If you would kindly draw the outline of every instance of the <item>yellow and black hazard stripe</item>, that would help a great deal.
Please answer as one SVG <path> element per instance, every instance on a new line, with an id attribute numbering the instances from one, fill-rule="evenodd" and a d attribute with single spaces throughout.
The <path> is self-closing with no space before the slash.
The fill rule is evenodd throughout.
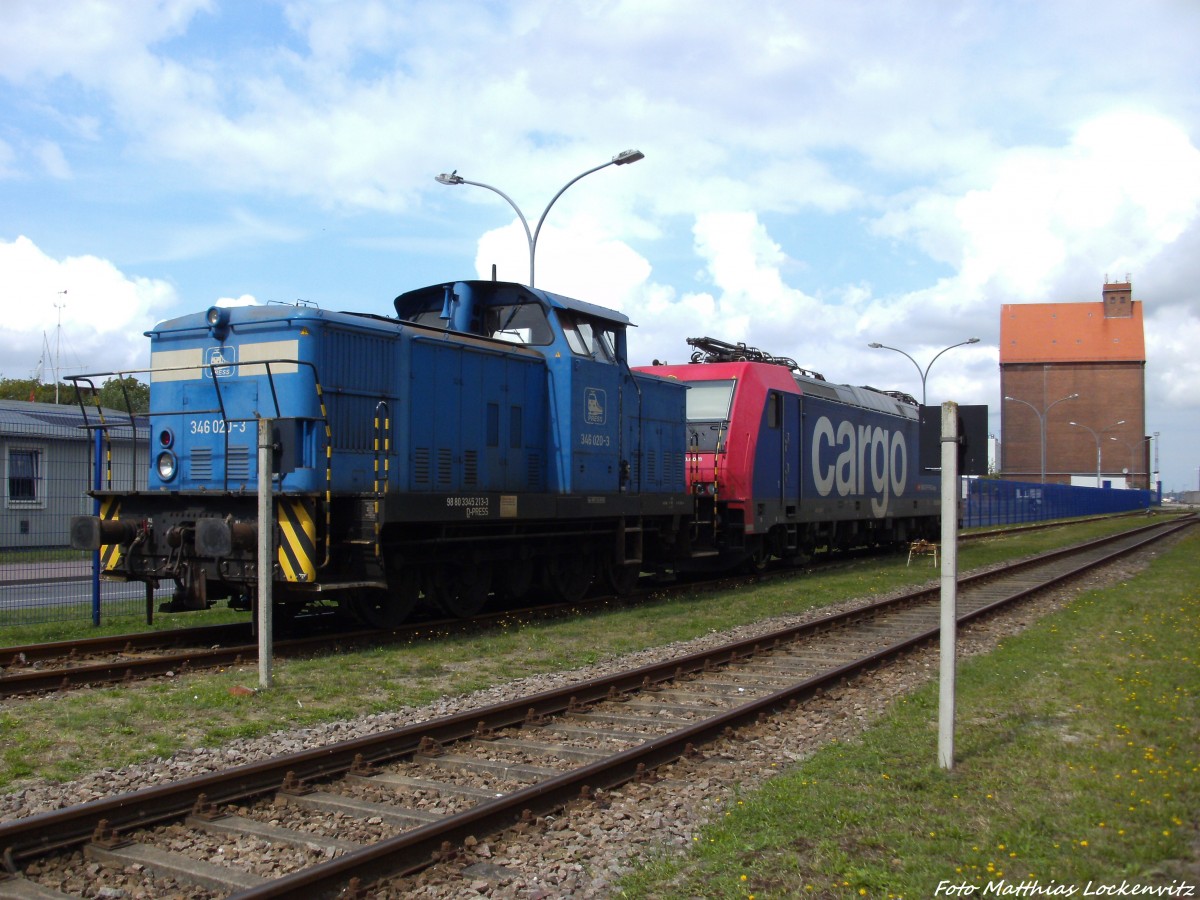
<path id="1" fill-rule="evenodd" d="M 324 506 L 324 553 L 322 565 L 328 565 L 331 561 L 331 522 L 332 500 L 332 453 L 333 445 L 332 432 L 324 398 L 324 394 L 319 380 L 316 376 L 314 368 L 314 381 L 325 434 L 325 452 L 326 472 Z"/>
<path id="2" fill-rule="evenodd" d="M 111 571 L 118 568 L 121 558 L 120 544 L 106 544 L 99 547 L 101 569 L 105 571 Z M 100 501 L 99 518 L 103 521 L 115 521 L 119 519 L 120 500 L 116 497 L 108 497 Z"/>
<path id="3" fill-rule="evenodd" d="M 316 524 L 310 499 L 282 497 L 278 499 L 276 510 L 281 538 L 277 554 L 278 562 L 286 582 L 311 583 L 316 582 Z"/>
<path id="4" fill-rule="evenodd" d="M 373 487 L 374 499 L 373 503 L 374 521 L 374 554 L 377 560 L 381 557 L 381 530 L 382 508 L 381 499 L 387 495 L 389 480 L 389 464 L 391 425 L 387 402 L 382 400 L 377 403 L 374 421 L 374 483 Z"/>

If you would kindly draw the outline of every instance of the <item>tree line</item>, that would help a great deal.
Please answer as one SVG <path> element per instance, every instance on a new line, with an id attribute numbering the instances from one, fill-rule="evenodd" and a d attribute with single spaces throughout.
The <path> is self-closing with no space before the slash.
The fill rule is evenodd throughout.
<path id="1" fill-rule="evenodd" d="M 74 382 L 59 382 L 56 401 L 56 384 L 45 384 L 33 379 L 0 378 L 0 399 L 16 400 L 65 405 L 76 405 L 79 401 Z M 133 376 L 111 376 L 98 388 L 99 402 L 105 408 L 136 413 L 146 413 L 149 409 L 149 386 L 140 382 Z M 90 405 L 96 403 L 89 390 L 81 384 L 84 402 Z"/>

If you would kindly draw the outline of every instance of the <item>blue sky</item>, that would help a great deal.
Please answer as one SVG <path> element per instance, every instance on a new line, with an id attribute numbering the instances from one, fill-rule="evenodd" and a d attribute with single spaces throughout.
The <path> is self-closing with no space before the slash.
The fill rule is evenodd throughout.
<path id="1" fill-rule="evenodd" d="M 646 159 L 593 173 L 571 187 L 551 209 L 537 246 L 537 286 L 624 310 L 639 326 L 629 340 L 635 363 L 687 358 L 686 337 L 703 334 L 758 346 L 839 380 L 920 392 L 917 370 L 898 354 L 868 350 L 870 340 L 900 347 L 925 364 L 942 348 L 974 335 L 982 342 L 941 356 L 929 375 L 929 399 L 989 404 L 998 430 L 1000 304 L 1099 300 L 1103 281 L 1132 277 L 1135 298 L 1146 302 L 1148 431 L 1157 431 L 1164 487 L 1197 488 L 1200 440 L 1200 74 L 1200 6 L 1192 0 L 1154 0 L 1136 5 L 1092 0 L 926 2 L 631 0 L 529 0 L 514 2 L 123 0 L 53 3 L 3 0 L 0 16 L 0 376 L 30 377 L 61 314 L 64 373 L 145 367 L 149 356 L 143 332 L 160 320 L 223 302 L 314 301 L 324 307 L 386 313 L 395 294 L 424 284 L 490 273 L 525 282 L 528 254 L 523 230 L 501 197 L 475 186 L 441 186 L 433 177 L 448 170 L 504 190 L 534 224 L 551 197 L 576 175 L 636 146 Z"/>

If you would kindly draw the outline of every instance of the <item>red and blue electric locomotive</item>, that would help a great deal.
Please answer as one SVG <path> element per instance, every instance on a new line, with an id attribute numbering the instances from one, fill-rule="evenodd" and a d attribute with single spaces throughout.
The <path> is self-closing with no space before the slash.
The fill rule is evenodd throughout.
<path id="1" fill-rule="evenodd" d="M 710 531 L 721 565 L 742 556 L 755 569 L 771 557 L 795 561 L 805 559 L 820 547 L 835 550 L 898 543 L 937 535 L 940 513 L 938 479 L 923 475 L 917 455 L 919 407 L 914 399 L 902 394 L 829 382 L 788 358 L 771 356 L 758 349 L 705 337 L 687 339 L 694 350 L 690 364 L 648 368 L 688 384 L 688 483 L 695 500 L 695 519 Z"/>

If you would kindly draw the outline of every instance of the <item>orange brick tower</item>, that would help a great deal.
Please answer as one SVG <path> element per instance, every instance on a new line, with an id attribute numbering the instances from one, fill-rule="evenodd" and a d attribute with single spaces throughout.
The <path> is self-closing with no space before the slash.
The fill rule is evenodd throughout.
<path id="1" fill-rule="evenodd" d="M 1013 480 L 1067 484 L 1139 488 L 1149 487 L 1149 442 L 1145 435 L 1145 350 L 1142 303 L 1132 299 L 1130 280 L 1103 285 L 1102 302 L 1003 304 L 1000 333 L 1001 403 L 1001 476 Z"/>

